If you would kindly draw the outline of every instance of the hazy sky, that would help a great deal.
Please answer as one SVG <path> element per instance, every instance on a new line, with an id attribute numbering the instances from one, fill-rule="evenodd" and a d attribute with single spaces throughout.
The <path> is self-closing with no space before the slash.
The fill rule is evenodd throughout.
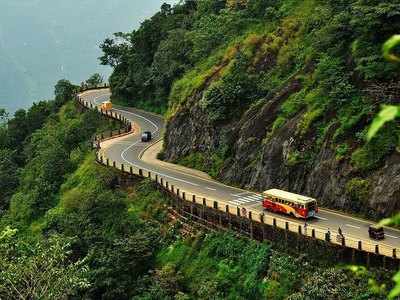
<path id="1" fill-rule="evenodd" d="M 163 2 L 174 3 L 178 1 L 168 0 L 71 0 L 67 1 L 53 0 L 1 0 L 0 9 L 0 106 L 13 113 L 18 108 L 26 108 L 34 101 L 53 98 L 53 88 L 58 79 L 65 78 L 77 83 L 88 78 L 92 73 L 99 72 L 108 76 L 111 69 L 99 65 L 97 58 L 101 55 L 98 45 L 108 36 L 115 32 L 121 31 L 126 32 L 138 27 L 141 22 L 155 13 Z"/>

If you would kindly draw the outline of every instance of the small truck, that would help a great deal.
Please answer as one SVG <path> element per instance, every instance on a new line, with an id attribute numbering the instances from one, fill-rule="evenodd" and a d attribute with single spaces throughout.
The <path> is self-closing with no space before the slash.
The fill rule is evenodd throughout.
<path id="1" fill-rule="evenodd" d="M 112 110 L 112 105 L 111 101 L 104 101 L 103 103 L 102 101 L 101 108 L 104 111 L 108 111 Z"/>
<path id="2" fill-rule="evenodd" d="M 147 142 L 151 141 L 152 137 L 152 133 L 149 131 L 144 131 L 141 136 L 141 141 L 143 142 Z"/>

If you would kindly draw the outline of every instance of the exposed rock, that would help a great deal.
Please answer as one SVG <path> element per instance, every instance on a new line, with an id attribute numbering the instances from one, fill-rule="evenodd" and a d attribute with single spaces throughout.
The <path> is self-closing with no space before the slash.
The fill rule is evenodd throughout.
<path id="1" fill-rule="evenodd" d="M 311 196 L 319 199 L 323 206 L 359 212 L 376 217 L 387 216 L 400 209 L 400 156 L 399 152 L 394 152 L 386 159 L 381 168 L 364 176 L 372 188 L 367 205 L 363 203 L 353 203 L 351 199 L 346 193 L 346 185 L 349 180 L 358 175 L 348 160 L 338 160 L 331 143 L 333 132 L 328 133 L 319 149 L 315 148 L 316 138 L 312 136 L 298 138 L 297 127 L 303 112 L 300 112 L 289 120 L 268 139 L 265 139 L 272 126 L 282 102 L 291 94 L 301 90 L 300 83 L 294 80 L 271 100 L 259 103 L 249 108 L 238 121 L 229 124 L 213 125 L 207 118 L 207 114 L 199 107 L 198 102 L 203 95 L 199 92 L 188 101 L 186 107 L 180 110 L 168 123 L 166 132 L 164 153 L 167 160 L 173 161 L 192 152 L 213 153 L 223 144 L 227 142 L 230 149 L 230 158 L 225 163 L 219 174 L 220 180 L 247 188 L 260 191 L 270 188 L 279 188 Z M 290 157 L 294 153 L 300 157 L 299 162 L 289 163 Z M 301 157 L 312 150 L 313 156 L 305 159 Z"/>

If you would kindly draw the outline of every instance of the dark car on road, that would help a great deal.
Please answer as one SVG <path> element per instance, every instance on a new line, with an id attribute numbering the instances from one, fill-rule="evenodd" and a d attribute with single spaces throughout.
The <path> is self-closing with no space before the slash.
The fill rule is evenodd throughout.
<path id="1" fill-rule="evenodd" d="M 368 230 L 369 234 L 369 237 L 376 240 L 380 240 L 384 239 L 384 228 L 382 226 L 376 225 L 370 225 Z"/>
<path id="2" fill-rule="evenodd" d="M 142 133 L 141 137 L 141 141 L 143 142 L 147 142 L 151 141 L 152 137 L 152 133 L 150 131 L 146 131 Z"/>

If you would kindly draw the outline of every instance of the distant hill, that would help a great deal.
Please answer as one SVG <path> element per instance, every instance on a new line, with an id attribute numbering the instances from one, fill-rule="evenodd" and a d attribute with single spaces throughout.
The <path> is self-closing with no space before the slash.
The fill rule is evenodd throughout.
<path id="1" fill-rule="evenodd" d="M 0 16 L 0 106 L 12 112 L 21 107 L 28 107 L 32 102 L 45 98 L 51 98 L 54 85 L 59 78 L 66 78 L 75 82 L 80 82 L 96 71 L 108 77 L 110 68 L 99 66 L 97 58 L 100 54 L 98 44 L 106 37 L 115 32 L 130 30 L 158 10 L 163 2 L 174 2 L 159 0 L 136 1 L 124 0 L 107 1 L 101 0 L 66 1 L 36 0 L 23 0 L 15 1 L 3 1 Z"/>

